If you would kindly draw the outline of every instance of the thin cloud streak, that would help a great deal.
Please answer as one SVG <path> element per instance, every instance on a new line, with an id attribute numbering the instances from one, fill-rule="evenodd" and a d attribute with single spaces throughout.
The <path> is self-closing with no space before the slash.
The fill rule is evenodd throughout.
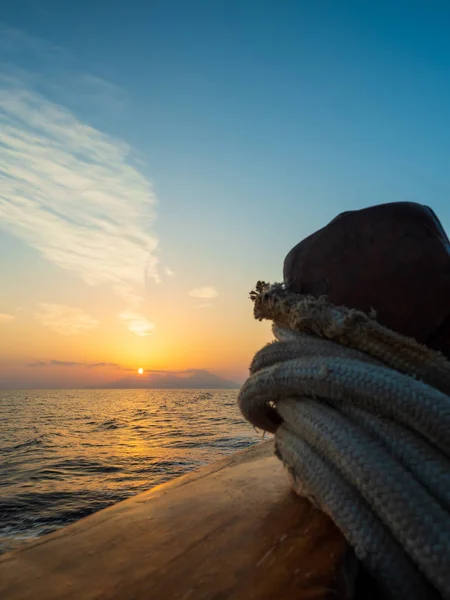
<path id="1" fill-rule="evenodd" d="M 15 316 L 2 313 L 4 314 L 0 314 L 0 324 L 5 323 L 9 323 L 15 320 Z"/>
<path id="2" fill-rule="evenodd" d="M 212 299 L 216 298 L 219 294 L 214 286 L 209 285 L 197 288 L 196 288 L 188 292 L 191 297 L 202 299 Z"/>
<path id="3" fill-rule="evenodd" d="M 81 309 L 64 305 L 45 303 L 39 303 L 39 312 L 35 314 L 35 318 L 43 325 L 56 332 L 62 335 L 73 335 L 87 332 L 97 327 L 99 322 Z"/>
<path id="4" fill-rule="evenodd" d="M 94 363 L 84 362 L 70 361 L 51 360 L 47 361 L 38 361 L 24 364 L 28 367 L 44 368 L 47 367 L 63 367 L 67 368 L 78 367 L 83 367 L 92 369 L 97 368 L 109 368 L 107 367 L 118 369 L 122 371 L 133 371 L 134 369 L 125 368 L 116 363 L 106 362 L 98 362 Z"/>
<path id="5" fill-rule="evenodd" d="M 127 306 L 118 316 L 127 323 L 129 329 L 138 335 L 147 335 L 155 326 L 140 313 L 146 280 L 159 281 L 157 249 L 158 239 L 150 232 L 154 221 L 156 200 L 149 181 L 130 163 L 131 152 L 128 146 L 83 123 L 62 106 L 53 103 L 11 78 L 2 78 L 0 96 L 0 227 L 12 233 L 39 251 L 48 261 L 73 272 L 90 285 L 109 284 Z"/>

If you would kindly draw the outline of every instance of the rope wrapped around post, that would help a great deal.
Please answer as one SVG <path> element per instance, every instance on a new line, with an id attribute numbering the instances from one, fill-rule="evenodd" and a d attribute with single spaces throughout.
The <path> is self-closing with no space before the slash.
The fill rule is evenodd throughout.
<path id="1" fill-rule="evenodd" d="M 275 341 L 258 352 L 253 359 L 249 377 L 239 393 L 239 406 L 245 418 L 258 428 L 274 433 L 276 453 L 288 469 L 295 490 L 328 514 L 341 530 L 365 567 L 379 582 L 383 597 L 401 599 L 450 598 L 450 364 L 443 355 L 379 324 L 372 315 L 332 305 L 325 300 L 290 292 L 281 284 L 270 285 L 260 282 L 251 295 L 256 319 L 272 319 Z"/>

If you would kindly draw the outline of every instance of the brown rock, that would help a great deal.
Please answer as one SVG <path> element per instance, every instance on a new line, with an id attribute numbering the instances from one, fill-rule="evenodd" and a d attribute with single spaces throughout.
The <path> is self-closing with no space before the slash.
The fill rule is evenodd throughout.
<path id="1" fill-rule="evenodd" d="M 326 295 L 331 302 L 369 312 L 372 308 L 376 311 L 379 322 L 401 333 L 442 351 L 450 358 L 450 242 L 439 220 L 430 208 L 414 203 L 403 202 L 380 205 L 356 211 L 342 213 L 327 225 L 298 244 L 287 255 L 284 265 L 284 280 L 287 286 L 295 292 L 317 296 Z"/>

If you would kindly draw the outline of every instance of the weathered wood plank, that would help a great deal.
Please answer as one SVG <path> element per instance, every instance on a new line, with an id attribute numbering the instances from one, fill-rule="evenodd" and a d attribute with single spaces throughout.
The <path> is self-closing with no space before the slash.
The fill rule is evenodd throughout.
<path id="1" fill-rule="evenodd" d="M 165 484 L 93 515 L 0 558 L 0 599 L 5 600 L 159 600 L 164 599 L 197 600 L 215 599 L 256 600 L 350 598 L 353 586 L 346 580 L 354 565 L 352 555 L 340 533 L 324 515 L 291 491 L 286 474 L 273 453 L 271 442 L 265 442 L 198 471 Z"/>

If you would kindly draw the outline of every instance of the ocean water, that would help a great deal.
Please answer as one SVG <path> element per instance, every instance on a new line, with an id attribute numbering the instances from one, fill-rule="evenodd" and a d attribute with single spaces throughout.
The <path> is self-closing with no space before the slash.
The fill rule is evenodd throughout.
<path id="1" fill-rule="evenodd" d="M 0 391 L 0 553 L 10 550 L 29 539 L 41 536 L 108 506 L 257 442 L 261 437 L 241 416 L 236 403 L 237 390 L 72 390 L 28 391 Z"/>

